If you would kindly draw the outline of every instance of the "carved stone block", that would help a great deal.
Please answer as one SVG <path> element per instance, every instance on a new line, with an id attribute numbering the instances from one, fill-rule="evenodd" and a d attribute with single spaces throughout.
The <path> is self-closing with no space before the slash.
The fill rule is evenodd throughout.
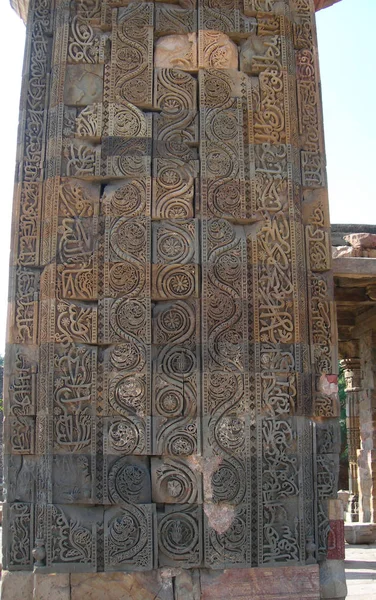
<path id="1" fill-rule="evenodd" d="M 88 142 L 83 142 L 79 139 L 67 139 L 64 143 L 64 150 L 62 162 L 62 175 L 69 177 L 76 177 L 84 179 L 92 180 L 100 175 L 100 160 L 101 162 L 100 146 L 96 146 Z"/>
<path id="2" fill-rule="evenodd" d="M 191 505 L 182 505 L 178 506 L 166 506 L 164 513 L 158 513 L 158 534 L 159 566 L 172 566 L 188 568 L 193 568 L 201 565 L 203 553 L 202 548 L 202 510 L 201 506 Z"/>
<path id="3" fill-rule="evenodd" d="M 152 128 L 152 114 L 148 113 L 144 113 L 134 105 L 127 101 L 123 101 L 118 103 L 110 103 L 108 109 L 109 113 L 108 120 L 109 118 L 108 135 L 110 136 L 130 138 L 128 139 L 139 138 L 151 138 Z"/>
<path id="4" fill-rule="evenodd" d="M 209 569 L 220 569 L 238 566 L 245 566 L 249 565 L 250 557 L 250 541 L 247 533 L 249 530 L 249 508 L 245 505 L 234 507 L 223 505 L 205 504 L 204 507 L 205 516 L 204 520 L 205 540 L 205 566 Z"/>
<path id="5" fill-rule="evenodd" d="M 13 345 L 7 349 L 7 360 L 4 370 L 4 391 L 8 400 L 5 409 L 7 414 L 16 415 L 34 415 L 37 407 L 37 388 L 39 351 L 37 346 Z"/>
<path id="6" fill-rule="evenodd" d="M 95 502 L 94 496 L 95 474 L 95 462 L 90 455 L 79 454 L 79 455 L 62 454 L 53 456 L 53 466 L 52 470 L 53 488 L 52 492 L 53 502 L 59 504 L 90 504 Z"/>
<path id="7" fill-rule="evenodd" d="M 153 165 L 153 193 L 152 216 L 158 219 L 182 219 L 194 217 L 195 180 L 197 172 L 195 163 L 188 163 L 175 159 L 156 159 Z"/>
<path id="8" fill-rule="evenodd" d="M 238 69 L 238 50 L 236 45 L 226 34 L 216 31 L 204 30 L 206 31 L 199 31 L 198 38 L 198 60 L 199 68 L 208 69 Z"/>
<path id="9" fill-rule="evenodd" d="M 104 497 L 104 502 L 118 505 L 135 504 L 147 504 L 151 502 L 151 487 L 149 465 L 149 459 L 143 457 L 131 456 L 113 457 L 108 454 L 105 469 L 107 470 L 106 477 L 108 488 L 105 492 Z"/>
<path id="10" fill-rule="evenodd" d="M 238 71 L 235 66 L 235 69 L 223 69 L 217 68 L 201 69 L 198 76 L 200 95 L 200 108 L 221 108 L 226 107 L 231 100 L 237 98 L 241 98 L 246 80 L 244 74 Z"/>
<path id="11" fill-rule="evenodd" d="M 199 136 L 198 131 L 198 120 L 196 111 L 192 111 L 183 109 L 178 115 L 171 115 L 166 112 L 155 115 L 154 120 L 153 153 L 155 158 L 167 159 L 174 157 L 186 163 L 198 160 L 198 148 L 197 150 Z"/>
<path id="12" fill-rule="evenodd" d="M 179 264 L 198 263 L 199 259 L 198 238 L 198 224 L 196 220 L 192 219 L 182 220 L 184 219 L 176 219 L 172 221 L 157 222 L 153 224 L 153 262 L 157 264 Z"/>
<path id="13" fill-rule="evenodd" d="M 316 442 L 317 454 L 340 453 L 341 447 L 341 437 L 340 426 L 337 420 L 332 420 L 328 419 L 323 422 L 316 422 Z"/>
<path id="14" fill-rule="evenodd" d="M 98 28 L 92 27 L 85 14 L 83 15 L 79 14 L 73 17 L 70 26 L 68 46 L 68 54 L 67 61 L 73 64 L 82 63 L 86 63 L 90 64 L 99 62 L 104 63 L 105 45 L 106 38 Z"/>
<path id="15" fill-rule="evenodd" d="M 60 300 L 56 304 L 56 331 L 54 339 L 58 343 L 82 343 L 95 344 L 97 341 L 97 306 L 95 305 Z"/>
<path id="16" fill-rule="evenodd" d="M 133 3 L 129 6 L 119 9 L 118 16 L 114 10 L 112 23 L 113 39 L 111 61 L 111 95 L 114 101 L 124 100 L 140 107 L 150 108 L 152 103 L 153 53 L 153 19 L 154 7 L 152 3 Z"/>
<path id="17" fill-rule="evenodd" d="M 129 179 L 148 177 L 150 176 L 151 162 L 151 140 L 146 138 L 125 138 L 117 136 L 117 137 L 103 138 L 101 159 L 102 163 L 101 170 L 102 177 L 117 178 L 131 178 Z"/>
<path id="18" fill-rule="evenodd" d="M 315 386 L 314 411 L 314 416 L 330 417 L 337 418 L 340 414 L 340 406 L 338 394 L 338 375 L 329 375 L 323 374 L 321 377 L 316 379 Z"/>
<path id="19" fill-rule="evenodd" d="M 85 106 L 102 101 L 103 87 L 103 65 L 97 64 L 74 64 L 66 66 L 66 75 L 64 93 L 64 102 L 66 105 L 81 106 Z"/>
<path id="20" fill-rule="evenodd" d="M 198 66 L 197 59 L 197 35 L 193 33 L 177 35 L 170 35 L 159 38 L 156 43 L 155 47 L 154 62 L 154 66 L 158 68 L 176 68 L 185 71 L 197 71 Z"/>
<path id="21" fill-rule="evenodd" d="M 75 110 L 70 107 L 65 109 L 70 111 L 70 117 L 72 120 L 72 134 L 80 138 L 84 138 L 96 142 L 100 141 L 102 133 L 102 118 L 103 107 L 101 103 L 98 103 L 89 105 L 82 109 Z M 70 124 L 66 123 L 63 132 L 64 136 L 68 136 L 70 132 L 68 128 Z"/>
<path id="22" fill-rule="evenodd" d="M 129 179 L 123 180 L 117 183 L 106 185 L 101 200 L 101 212 L 106 215 L 111 216 L 120 216 L 128 218 L 140 215 L 150 216 L 151 194 L 151 178 L 142 178 L 140 179 Z"/>
<path id="23" fill-rule="evenodd" d="M 4 463 L 5 475 L 9 482 L 7 489 L 6 498 L 8 503 L 18 502 L 25 503 L 31 503 L 35 502 L 35 497 L 37 478 L 37 461 L 35 457 L 26 455 L 15 454 L 4 457 Z"/>
<path id="24" fill-rule="evenodd" d="M 147 374 L 137 373 L 126 373 L 112 374 L 108 379 L 109 384 L 108 391 L 108 404 L 113 412 L 126 416 L 130 415 L 141 416 L 148 414 L 149 396 L 150 392 L 147 385 L 148 379 Z"/>
<path id="25" fill-rule="evenodd" d="M 6 525 L 4 532 L 4 536 L 5 552 L 4 559 L 10 571 L 32 570 L 33 564 L 32 550 L 34 546 L 34 505 L 29 503 L 16 502 L 14 503 L 4 503 L 4 517 Z"/>
<path id="26" fill-rule="evenodd" d="M 153 440 L 153 455 L 166 455 L 178 458 L 186 458 L 201 452 L 199 435 L 200 431 L 200 420 L 195 418 L 196 408 L 195 402 L 187 402 L 186 414 L 176 417 L 153 417 L 153 429 L 154 433 Z M 171 400 L 174 406 L 179 402 L 175 387 L 170 394 Z M 184 398 L 182 388 L 180 398 Z M 161 403 L 161 400 L 156 401 Z"/>
<path id="27" fill-rule="evenodd" d="M 155 505 L 151 504 L 143 505 L 127 505 L 106 509 L 104 519 L 105 571 L 149 571 L 154 568 L 156 557 L 154 549 L 155 539 L 154 525 L 155 517 Z"/>
<path id="28" fill-rule="evenodd" d="M 120 298 L 116 300 L 106 299 L 99 302 L 99 319 L 100 323 L 99 336 L 99 343 L 106 344 L 113 342 L 128 340 L 129 336 L 139 338 L 141 342 L 150 343 L 151 334 L 150 327 L 150 300 Z"/>
<path id="29" fill-rule="evenodd" d="M 326 179 L 324 169 L 323 158 L 319 152 L 305 151 L 301 151 L 302 169 L 302 182 L 304 187 L 309 188 L 318 188 L 325 187 L 326 183 Z"/>
<path id="30" fill-rule="evenodd" d="M 153 265 L 152 270 L 152 299 L 156 300 L 183 299 L 191 297 L 198 297 L 199 291 L 198 275 L 199 277 L 198 265 L 176 264 L 171 265 Z"/>
<path id="31" fill-rule="evenodd" d="M 20 215 L 19 223 L 17 225 L 14 238 L 12 244 L 14 257 L 12 255 L 10 264 L 24 266 L 38 266 L 39 262 L 39 256 L 41 221 L 41 203 L 43 187 L 40 182 L 23 182 L 22 184 L 18 184 L 15 193 L 18 200 Z"/>
<path id="32" fill-rule="evenodd" d="M 188 301 L 180 301 L 164 303 L 158 303 L 153 312 L 154 319 L 153 326 L 153 343 L 158 349 L 164 353 L 166 349 L 169 350 L 173 346 L 177 346 L 189 348 L 194 350 L 198 347 L 200 340 L 200 309 L 199 302 L 192 300 Z M 178 372 L 175 368 L 175 376 Z"/>
<path id="33" fill-rule="evenodd" d="M 105 229 L 104 268 L 104 294 L 108 297 L 136 297 L 141 298 L 150 294 L 150 269 L 149 265 L 150 259 L 150 219 L 143 217 L 125 218 L 127 217 L 115 218 L 106 217 L 104 225 Z"/>
<path id="34" fill-rule="evenodd" d="M 202 502 L 201 479 L 201 475 L 194 460 L 164 457 L 163 459 L 155 458 L 151 458 L 152 493 L 153 501 L 158 504 L 160 503 L 171 504 L 198 504 Z"/>
<path id="35" fill-rule="evenodd" d="M 322 454 L 317 456 L 317 485 L 318 493 L 320 498 L 335 498 L 337 494 L 338 485 L 339 458 L 338 454 Z"/>
<path id="36" fill-rule="evenodd" d="M 47 505 L 46 539 L 46 568 L 52 572 L 70 572 L 74 571 L 89 572 L 95 572 L 97 567 L 96 539 L 98 526 L 103 522 L 103 508 L 74 507 L 67 505 Z"/>
<path id="37" fill-rule="evenodd" d="M 276 36 L 269 36 L 251 35 L 241 44 L 240 61 L 240 67 L 242 71 L 251 75 L 258 75 L 268 67 L 272 66 L 282 68 L 281 59 L 281 40 Z"/>
<path id="38" fill-rule="evenodd" d="M 9 275 L 9 299 L 10 303 L 9 318 L 9 339 L 10 343 L 30 345 L 37 343 L 38 319 L 38 306 L 40 282 L 40 275 L 38 271 L 21 267 L 11 267 Z"/>
<path id="39" fill-rule="evenodd" d="M 104 453 L 110 455 L 146 455 L 150 453 L 151 447 L 151 417 L 127 416 L 121 416 L 107 417 L 103 418 L 104 436 Z"/>
<path id="40" fill-rule="evenodd" d="M 16 417 L 10 416 L 5 418 L 4 426 L 6 437 L 5 435 L 6 442 L 4 452 L 6 453 L 32 455 L 35 449 L 35 417 L 31 416 L 18 416 Z"/>
<path id="41" fill-rule="evenodd" d="M 95 443 L 94 433 L 95 429 L 95 417 L 92 416 L 90 407 L 79 408 L 74 412 L 58 407 L 55 410 L 55 414 L 52 425 L 54 442 L 53 447 L 55 453 L 70 453 L 85 454 L 93 451 L 93 447 Z"/>

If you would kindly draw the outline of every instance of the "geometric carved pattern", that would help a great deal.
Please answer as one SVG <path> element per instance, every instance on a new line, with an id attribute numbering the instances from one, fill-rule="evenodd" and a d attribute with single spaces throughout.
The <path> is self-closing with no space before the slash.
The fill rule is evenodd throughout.
<path id="1" fill-rule="evenodd" d="M 32 0 L 28 29 L 12 242 L 5 410 L 7 502 L 5 508 L 5 564 L 11 570 L 41 568 L 51 571 L 149 571 L 156 568 L 217 569 L 311 563 L 326 556 L 328 538 L 337 549 L 340 529 L 329 520 L 328 504 L 336 495 L 339 448 L 329 230 L 323 138 L 312 2 L 301 0 L 183 0 L 179 3 L 74 0 L 70 5 Z"/>

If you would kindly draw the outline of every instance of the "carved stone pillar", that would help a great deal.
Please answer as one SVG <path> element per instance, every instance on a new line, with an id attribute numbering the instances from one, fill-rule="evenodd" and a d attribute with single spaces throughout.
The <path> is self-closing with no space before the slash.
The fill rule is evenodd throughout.
<path id="1" fill-rule="evenodd" d="M 360 350 L 362 381 L 362 391 L 359 398 L 359 420 L 360 428 L 361 448 L 358 455 L 359 512 L 360 521 L 366 523 L 376 523 L 376 439 L 375 435 L 376 425 L 376 334 L 375 330 L 365 327 L 362 335 L 360 339 Z"/>
<path id="2" fill-rule="evenodd" d="M 359 358 L 346 358 L 341 361 L 341 365 L 344 371 L 346 386 L 346 413 L 347 435 L 348 450 L 349 470 L 349 488 L 350 494 L 348 515 L 351 521 L 355 522 L 359 521 L 359 509 L 358 505 L 359 499 L 358 470 L 358 451 L 360 447 L 359 399 L 361 391 L 361 363 Z"/>
<path id="3" fill-rule="evenodd" d="M 329 508 L 336 495 L 339 457 L 337 359 L 328 207 L 314 0 L 185 0 L 173 2 L 114 0 L 33 0 L 29 10 L 15 203 L 6 376 L 5 422 L 6 444 L 5 566 L 9 571 L 36 569 L 39 590 L 45 573 L 67 573 L 72 596 L 119 581 L 119 598 L 180 597 L 225 598 L 257 595 L 266 599 L 280 594 L 281 578 L 270 577 L 270 569 L 283 565 L 286 598 L 319 597 L 318 562 L 341 559 L 340 527 L 332 525 Z"/>

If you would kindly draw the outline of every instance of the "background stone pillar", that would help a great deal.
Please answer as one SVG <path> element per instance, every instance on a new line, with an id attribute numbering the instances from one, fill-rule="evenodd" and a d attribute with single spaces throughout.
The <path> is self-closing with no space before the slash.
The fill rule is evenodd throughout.
<path id="1" fill-rule="evenodd" d="M 361 446 L 358 462 L 359 476 L 359 518 L 360 522 L 369 523 L 375 523 L 376 509 L 376 458 L 375 445 L 376 441 L 375 437 L 376 423 L 376 380 L 375 365 L 376 335 L 375 331 L 371 329 L 363 333 L 360 339 L 360 350 L 362 381 L 362 391 L 359 403 L 359 415 Z"/>
<path id="2" fill-rule="evenodd" d="M 359 509 L 358 505 L 359 499 L 358 468 L 358 451 L 360 447 L 359 399 L 361 392 L 361 362 L 359 358 L 346 358 L 341 361 L 341 365 L 344 371 L 346 386 L 346 419 L 349 468 L 349 488 L 350 494 L 348 516 L 353 523 L 359 521 Z"/>

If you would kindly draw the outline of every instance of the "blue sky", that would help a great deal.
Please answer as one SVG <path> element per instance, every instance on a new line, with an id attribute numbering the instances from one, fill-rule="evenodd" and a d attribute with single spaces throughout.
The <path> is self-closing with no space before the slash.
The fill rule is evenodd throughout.
<path id="1" fill-rule="evenodd" d="M 376 88 L 376 52 L 374 42 L 374 29 L 376 21 L 376 0 L 343 0 L 331 8 L 319 12 L 317 18 L 324 113 L 331 219 L 333 223 L 365 223 L 376 224 L 376 184 L 374 178 L 376 171 L 376 120 L 375 116 Z M 0 17 L 2 24 L 2 34 L 0 38 L 0 60 L 2 88 L 0 98 L 0 129 L 2 136 L 0 155 L 2 170 L 2 182 L 0 232 L 0 353 L 4 347 L 7 301 L 8 260 L 10 240 L 10 228 L 19 101 L 25 27 L 6 0 L 0 0 Z"/>
<path id="2" fill-rule="evenodd" d="M 374 177 L 376 170 L 376 119 L 374 115 L 376 96 L 376 58 L 374 25 L 376 21 L 376 0 L 343 0 L 331 8 L 320 11 L 317 16 L 317 20 L 324 114 L 325 133 L 331 219 L 332 223 L 365 223 L 376 224 L 376 187 Z"/>

